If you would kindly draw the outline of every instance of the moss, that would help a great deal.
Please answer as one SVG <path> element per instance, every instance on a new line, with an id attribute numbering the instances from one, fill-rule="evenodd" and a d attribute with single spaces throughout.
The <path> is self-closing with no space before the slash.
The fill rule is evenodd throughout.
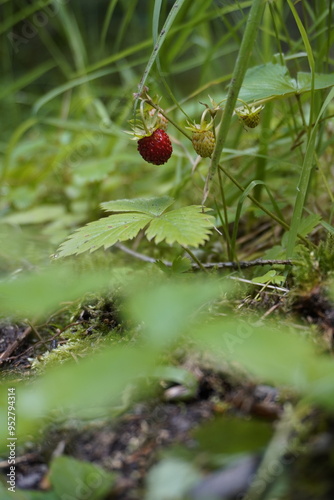
<path id="1" fill-rule="evenodd" d="M 310 252 L 307 248 L 300 246 L 298 248 L 298 258 L 300 265 L 294 267 L 293 276 L 294 285 L 299 289 L 304 290 L 310 289 L 320 283 L 326 282 L 332 278 L 334 274 L 334 234 L 328 233 L 325 239 L 319 243 L 319 246 L 314 250 Z"/>

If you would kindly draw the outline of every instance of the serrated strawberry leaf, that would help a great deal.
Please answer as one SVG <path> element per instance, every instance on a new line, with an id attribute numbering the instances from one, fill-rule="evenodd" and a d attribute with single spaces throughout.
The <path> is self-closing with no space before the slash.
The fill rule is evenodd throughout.
<path id="1" fill-rule="evenodd" d="M 145 233 L 149 240 L 155 239 L 155 244 L 164 240 L 169 244 L 178 243 L 181 245 L 197 247 L 205 242 L 208 238 L 214 223 L 214 217 L 206 214 L 202 212 L 202 206 L 190 206 L 178 209 L 161 215 L 160 217 L 153 219 Z"/>
<path id="2" fill-rule="evenodd" d="M 142 229 L 151 221 L 152 217 L 142 213 L 123 213 L 109 216 L 90 223 L 79 229 L 68 238 L 60 247 L 58 257 L 62 257 L 76 254 L 80 254 L 86 251 L 94 251 L 101 247 L 107 248 L 119 241 L 123 241 L 133 239 L 138 233 Z"/>
<path id="3" fill-rule="evenodd" d="M 127 199 L 105 202 L 101 204 L 101 208 L 109 212 L 139 212 L 149 214 L 153 216 L 158 216 L 162 214 L 174 201 L 174 199 L 165 195 L 164 197 L 154 198 L 147 198 Z"/>
<path id="4" fill-rule="evenodd" d="M 167 197 L 130 200 L 121 200 L 101 204 L 107 210 L 124 212 L 114 214 L 90 223 L 74 232 L 59 248 L 58 258 L 76 254 L 80 254 L 86 251 L 92 252 L 102 247 L 106 249 L 118 242 L 133 239 L 141 229 L 147 228 L 146 235 L 149 240 L 155 239 L 155 244 L 164 240 L 169 244 L 177 243 L 183 245 L 197 247 L 207 240 L 214 224 L 214 217 L 204 213 L 202 206 L 190 206 L 163 213 L 166 208 L 172 204 L 174 199 Z"/>

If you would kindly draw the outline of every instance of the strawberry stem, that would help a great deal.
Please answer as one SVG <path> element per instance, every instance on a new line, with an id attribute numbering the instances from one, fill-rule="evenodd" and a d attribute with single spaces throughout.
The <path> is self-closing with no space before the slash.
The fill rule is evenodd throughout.
<path id="1" fill-rule="evenodd" d="M 149 134 L 150 134 L 150 131 L 148 127 L 147 126 L 145 116 L 145 112 L 144 108 L 145 102 L 143 99 L 140 104 L 140 113 L 142 120 L 143 125 L 146 133 Z"/>
<path id="2" fill-rule="evenodd" d="M 181 245 L 185 252 L 189 254 L 189 255 L 199 267 L 200 269 L 206 273 L 208 273 L 208 271 L 203 265 L 197 258 L 190 249 L 183 245 Z"/>
<path id="3" fill-rule="evenodd" d="M 186 137 L 191 141 L 192 141 L 192 139 L 182 128 L 178 126 L 179 125 L 167 115 L 162 108 L 151 100 L 151 98 L 147 98 L 149 99 L 146 99 L 146 102 L 162 114 L 172 125 L 176 128 Z"/>
<path id="4" fill-rule="evenodd" d="M 286 230 L 289 231 L 291 227 L 287 223 L 268 209 L 262 204 L 254 197 L 248 193 L 247 196 L 253 203 L 271 218 L 274 220 Z M 246 190 L 237 180 L 231 173 L 220 164 L 219 163 L 218 167 L 236 186 L 238 189 L 244 193 Z M 317 248 L 314 244 L 298 233 L 297 235 L 300 239 L 302 241 L 310 248 Z"/>

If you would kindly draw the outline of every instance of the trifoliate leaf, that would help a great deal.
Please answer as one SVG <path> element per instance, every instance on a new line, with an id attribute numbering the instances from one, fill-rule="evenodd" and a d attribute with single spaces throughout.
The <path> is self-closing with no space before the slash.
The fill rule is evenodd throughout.
<path id="1" fill-rule="evenodd" d="M 157 216 L 161 215 L 174 201 L 174 199 L 167 196 L 157 198 L 148 198 L 126 199 L 107 202 L 101 204 L 101 208 L 107 211 L 112 212 L 140 212 L 152 215 Z"/>
<path id="2" fill-rule="evenodd" d="M 119 241 L 124 241 L 134 238 L 138 233 L 142 229 L 151 221 L 151 217 L 143 213 L 124 213 L 112 215 L 90 223 L 78 230 L 66 241 L 61 245 L 58 256 L 62 257 L 75 254 L 79 254 L 89 250 L 90 252 L 94 251 L 103 246 L 106 249 Z"/>
<path id="3" fill-rule="evenodd" d="M 146 231 L 146 235 L 149 240 L 155 239 L 155 243 L 159 243 L 164 240 L 169 244 L 177 243 L 183 245 L 197 247 L 205 242 L 208 238 L 214 223 L 214 217 L 206 214 L 202 212 L 202 206 L 189 206 L 183 208 L 177 209 L 161 215 L 160 217 L 153 220 Z"/>
<path id="4" fill-rule="evenodd" d="M 189 206 L 166 213 L 162 212 L 173 203 L 173 199 L 168 197 L 161 198 L 155 198 L 128 200 L 120 200 L 113 202 L 102 203 L 102 207 L 107 210 L 121 212 L 88 224 L 78 230 L 65 241 L 60 247 L 58 256 L 63 257 L 88 251 L 92 252 L 101 247 L 107 248 L 119 241 L 124 241 L 134 238 L 140 230 L 147 226 L 146 235 L 149 240 L 155 239 L 155 244 L 164 240 L 169 244 L 175 243 L 197 247 L 207 240 L 214 224 L 214 217 L 203 213 L 203 206 Z"/>

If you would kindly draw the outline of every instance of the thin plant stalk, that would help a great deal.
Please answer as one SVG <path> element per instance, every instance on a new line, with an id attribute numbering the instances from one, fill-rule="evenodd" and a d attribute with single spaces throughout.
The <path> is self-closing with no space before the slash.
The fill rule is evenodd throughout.
<path id="1" fill-rule="evenodd" d="M 217 136 L 215 150 L 214 150 L 210 167 L 205 184 L 202 204 L 204 205 L 209 193 L 212 181 L 217 170 L 221 155 L 229 129 L 231 120 L 239 93 L 247 68 L 249 58 L 253 49 L 266 2 L 266 0 L 254 0 L 251 6 L 239 52 L 233 73 L 232 79 L 230 84 L 222 118 Z"/>
<path id="2" fill-rule="evenodd" d="M 279 225 L 288 231 L 290 227 L 286 222 L 281 219 L 259 202 L 255 198 L 255 197 L 247 193 L 247 197 L 259 208 L 271 218 L 276 221 Z M 246 189 L 229 173 L 227 169 L 226 169 L 220 165 L 218 167 L 243 193 Z M 302 241 L 309 247 L 316 247 L 313 244 L 297 232 L 297 237 Z"/>
<path id="3" fill-rule="evenodd" d="M 222 178 L 221 171 L 222 170 L 218 169 L 218 174 L 219 186 L 221 194 L 223 207 L 224 216 L 224 220 L 225 221 L 221 220 L 224 233 L 226 239 L 227 253 L 230 261 L 234 260 L 235 255 L 233 253 L 231 247 L 231 240 L 228 229 L 228 220 L 227 207 L 225 195 L 224 191 Z M 219 210 L 218 213 L 220 214 Z"/>
<path id="4" fill-rule="evenodd" d="M 272 114 L 272 103 L 269 102 L 263 111 L 261 129 L 259 140 L 259 146 L 257 162 L 256 166 L 255 179 L 265 182 L 266 174 L 266 169 L 268 153 L 269 146 L 271 133 L 270 130 L 270 125 Z M 254 196 L 260 203 L 263 188 L 263 184 L 260 183 L 256 185 L 254 192 Z"/>
<path id="5" fill-rule="evenodd" d="M 203 272 L 208 273 L 208 271 L 189 248 L 183 245 L 181 245 L 184 250 L 192 259 L 199 267 Z"/>
<path id="6" fill-rule="evenodd" d="M 292 13 L 294 17 L 305 47 L 311 72 L 311 83 L 310 110 L 309 125 L 307 131 L 307 145 L 300 177 L 297 188 L 297 192 L 288 240 L 287 247 L 287 258 L 291 257 L 293 254 L 297 237 L 297 233 L 301 223 L 302 215 L 305 204 L 312 171 L 314 163 L 315 146 L 318 128 L 318 123 L 323 113 L 327 107 L 334 94 L 334 89 L 331 90 L 321 109 L 314 126 L 313 125 L 314 103 L 314 90 L 315 62 L 311 46 L 306 31 L 294 6 L 291 0 L 287 0 Z"/>
<path id="7" fill-rule="evenodd" d="M 321 109 L 314 126 L 312 132 L 308 141 L 301 173 L 297 188 L 297 193 L 289 235 L 287 247 L 287 258 L 292 257 L 297 236 L 298 229 L 300 226 L 307 193 L 314 162 L 315 145 L 319 123 L 321 116 L 331 101 L 334 97 L 334 88 L 332 88 L 325 101 Z"/>

